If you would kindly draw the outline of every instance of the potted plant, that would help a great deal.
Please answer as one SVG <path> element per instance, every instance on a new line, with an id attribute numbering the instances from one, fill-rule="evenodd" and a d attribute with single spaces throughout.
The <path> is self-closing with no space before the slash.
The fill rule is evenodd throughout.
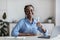
<path id="1" fill-rule="evenodd" d="M 49 23 L 52 23 L 52 17 L 49 17 L 48 20 Z"/>
<path id="2" fill-rule="evenodd" d="M 0 27 L 1 25 L 0 30 L 0 36 L 9 36 L 9 22 L 6 22 L 5 20 L 7 16 L 5 11 L 2 17 L 4 20 L 5 21 L 1 20 L 0 21 Z"/>
<path id="3" fill-rule="evenodd" d="M 7 16 L 5 11 L 2 17 L 5 21 L 6 18 Z"/>

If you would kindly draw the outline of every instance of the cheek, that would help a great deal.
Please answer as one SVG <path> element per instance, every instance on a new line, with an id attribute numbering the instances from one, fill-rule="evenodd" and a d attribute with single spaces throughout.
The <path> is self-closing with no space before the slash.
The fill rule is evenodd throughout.
<path id="1" fill-rule="evenodd" d="M 28 12 L 25 12 L 25 15 L 28 15 Z"/>

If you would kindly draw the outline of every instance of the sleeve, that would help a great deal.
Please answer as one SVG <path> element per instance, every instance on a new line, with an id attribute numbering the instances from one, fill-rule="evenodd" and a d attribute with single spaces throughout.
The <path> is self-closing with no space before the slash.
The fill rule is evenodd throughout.
<path id="1" fill-rule="evenodd" d="M 21 19 L 13 29 L 11 35 L 14 36 L 18 36 L 19 32 L 19 31 L 21 28 L 23 24 L 23 21 Z"/>
<path id="2" fill-rule="evenodd" d="M 42 29 L 39 27 L 38 26 L 38 30 L 42 33 L 43 33 Z"/>
<path id="3" fill-rule="evenodd" d="M 48 36 L 48 30 L 46 30 L 45 34 L 39 26 L 38 28 L 39 32 L 43 33 L 44 36 Z"/>
<path id="4" fill-rule="evenodd" d="M 41 28 L 38 26 L 37 25 L 37 29 L 40 30 L 38 31 L 42 33 L 43 32 Z M 37 24 L 38 21 L 36 19 L 33 21 Z M 40 21 L 39 20 L 39 22 L 40 22 Z"/>

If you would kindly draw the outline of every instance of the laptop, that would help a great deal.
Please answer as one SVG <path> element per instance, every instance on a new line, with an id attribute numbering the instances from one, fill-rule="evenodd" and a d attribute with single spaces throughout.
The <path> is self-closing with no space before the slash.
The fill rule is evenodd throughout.
<path id="1" fill-rule="evenodd" d="M 51 33 L 51 35 L 45 36 L 38 36 L 38 38 L 44 38 L 48 39 L 56 37 L 60 34 L 60 26 L 55 26 Z"/>

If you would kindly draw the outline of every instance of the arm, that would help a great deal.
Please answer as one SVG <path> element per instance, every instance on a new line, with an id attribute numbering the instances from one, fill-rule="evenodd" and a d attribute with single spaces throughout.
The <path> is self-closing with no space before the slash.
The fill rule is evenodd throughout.
<path id="1" fill-rule="evenodd" d="M 47 30 L 42 26 L 40 22 L 37 23 L 38 29 L 41 33 L 42 32 L 45 37 L 46 37 L 50 36 L 48 34 L 48 30 Z"/>
<path id="2" fill-rule="evenodd" d="M 21 19 L 13 29 L 11 35 L 14 36 L 18 36 L 19 34 L 19 30 L 21 29 L 23 22 Z"/>
<path id="3" fill-rule="evenodd" d="M 18 37 L 19 36 L 35 36 L 35 34 L 31 34 L 19 33 Z"/>
<path id="4" fill-rule="evenodd" d="M 37 22 L 37 24 L 38 28 L 42 28 L 41 29 L 45 34 L 46 30 L 43 26 L 42 26 L 40 22 Z"/>

